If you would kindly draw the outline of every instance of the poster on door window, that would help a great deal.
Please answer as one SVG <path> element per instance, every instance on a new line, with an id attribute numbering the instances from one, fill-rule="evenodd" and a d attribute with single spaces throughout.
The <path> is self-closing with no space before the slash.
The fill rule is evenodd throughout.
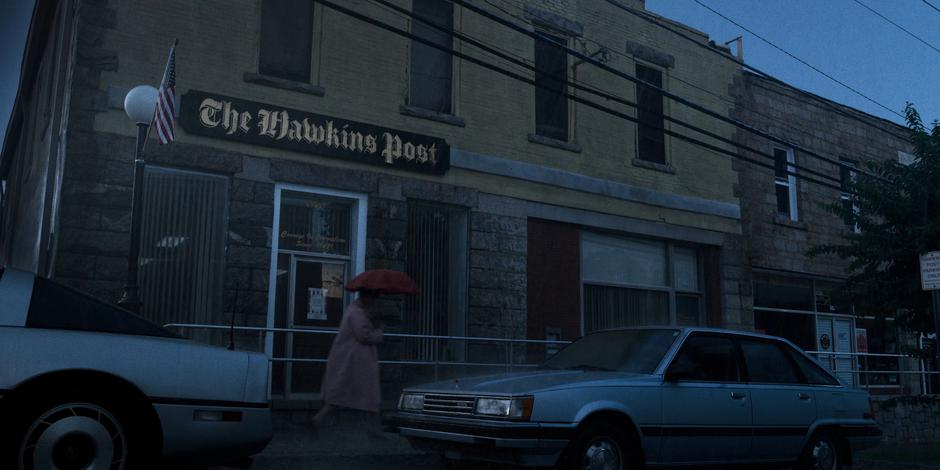
<path id="1" fill-rule="evenodd" d="M 323 288 L 307 287 L 308 295 L 308 308 L 306 316 L 306 319 L 311 320 L 326 320 L 327 316 L 325 306 L 325 300 L 328 289 Z"/>
<path id="2" fill-rule="evenodd" d="M 863 328 L 856 328 L 855 331 L 856 336 L 856 340 L 857 352 L 862 353 L 868 353 L 868 346 L 867 329 Z"/>

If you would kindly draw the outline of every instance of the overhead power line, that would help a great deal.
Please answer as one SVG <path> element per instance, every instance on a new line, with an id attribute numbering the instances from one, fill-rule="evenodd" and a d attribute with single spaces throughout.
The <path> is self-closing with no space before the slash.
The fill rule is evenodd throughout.
<path id="1" fill-rule="evenodd" d="M 923 2 L 931 8 L 937 11 L 938 12 L 940 12 L 940 8 L 932 4 L 928 1 L 926 0 L 922 0 Z"/>
<path id="2" fill-rule="evenodd" d="M 335 11 L 396 34 L 413 40 L 460 58 L 468 62 L 488 69 L 522 82 L 538 87 L 549 88 L 544 84 L 538 83 L 533 79 L 501 68 L 487 62 L 455 50 L 451 47 L 446 47 L 376 19 L 337 4 L 328 0 L 312 0 L 315 2 Z M 717 153 L 721 153 L 758 166 L 774 170 L 774 165 L 747 157 L 721 147 L 704 142 L 664 128 L 664 134 L 702 147 Z M 606 107 L 564 91 L 563 95 L 568 99 L 638 124 L 638 119 L 629 115 Z M 842 190 L 841 186 L 812 178 L 788 169 L 786 173 L 795 177 L 833 189 Z"/>
<path id="3" fill-rule="evenodd" d="M 627 13 L 673 34 L 707 51 L 753 72 L 763 78 L 779 85 L 796 91 L 805 95 L 843 117 L 850 119 L 903 141 L 909 141 L 909 136 L 896 134 L 867 120 L 861 118 L 844 110 L 840 106 L 814 94 L 807 92 L 779 79 L 764 71 L 752 65 L 746 63 L 678 30 L 660 19 L 644 11 L 638 11 L 621 3 L 617 0 L 606 0 L 608 4 L 616 7 Z"/>
<path id="4" fill-rule="evenodd" d="M 884 20 L 930 48 L 939 53 L 940 53 L 940 49 L 929 43 L 927 41 L 916 35 L 907 29 L 895 22 L 858 0 L 852 0 L 856 3 Z"/>
<path id="5" fill-rule="evenodd" d="M 855 88 L 836 78 L 793 54 L 760 35 L 725 15 L 707 5 L 699 0 L 692 0 L 697 4 L 735 25 L 759 39 L 774 48 L 831 80 L 870 102 L 903 119 L 905 116 L 883 104 L 864 94 Z"/>
<path id="6" fill-rule="evenodd" d="M 526 62 L 522 58 L 483 43 L 479 40 L 467 34 L 442 25 L 425 16 L 418 14 L 385 0 L 371 0 L 375 3 L 406 18 L 418 21 L 507 61 L 524 68 L 528 71 L 537 73 L 536 67 Z M 719 141 L 764 157 L 772 161 L 776 160 L 773 154 L 734 141 L 728 138 L 685 122 L 667 115 L 662 115 L 665 120 L 674 123 L 698 133 Z M 637 109 L 655 111 L 641 106 L 637 103 L 576 80 L 558 80 L 552 79 L 552 81 L 621 104 Z M 790 165 L 796 170 L 838 183 L 842 183 L 840 179 L 824 173 L 797 165 Z M 604 112 L 610 111 L 605 106 Z"/>
<path id="7" fill-rule="evenodd" d="M 820 154 L 756 128 L 750 125 L 707 108 L 668 91 L 659 86 L 640 80 L 622 71 L 600 62 L 589 56 L 564 45 L 560 45 L 544 34 L 537 31 L 531 31 L 527 28 L 500 17 L 466 0 L 446 0 L 512 29 L 522 34 L 550 44 L 561 49 L 567 53 L 600 69 L 638 85 L 642 85 L 655 90 L 665 97 L 692 109 L 751 133 L 786 146 L 805 154 L 818 158 L 836 166 L 858 172 L 858 174 L 886 181 L 885 179 L 869 172 L 860 171 L 855 167 L 840 161 Z"/>

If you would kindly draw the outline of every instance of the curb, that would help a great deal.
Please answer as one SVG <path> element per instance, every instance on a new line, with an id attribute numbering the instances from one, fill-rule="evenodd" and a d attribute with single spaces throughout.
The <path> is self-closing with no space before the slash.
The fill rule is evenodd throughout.
<path id="1" fill-rule="evenodd" d="M 853 466 L 850 468 L 853 470 L 940 470 L 940 466 L 934 465 L 903 463 L 875 460 L 866 460 L 862 461 L 855 461 Z"/>

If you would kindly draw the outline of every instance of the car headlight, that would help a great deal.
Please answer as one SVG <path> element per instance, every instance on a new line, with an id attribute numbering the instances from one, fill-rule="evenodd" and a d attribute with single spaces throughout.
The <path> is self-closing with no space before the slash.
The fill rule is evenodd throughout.
<path id="1" fill-rule="evenodd" d="M 405 393 L 401 395 L 399 405 L 399 409 L 406 410 L 419 411 L 423 410 L 424 402 L 424 395 L 421 394 Z"/>
<path id="2" fill-rule="evenodd" d="M 508 398 L 481 398 L 476 399 L 475 414 L 490 416 L 520 419 L 529 419 L 531 416 L 534 399 L 533 397 Z"/>

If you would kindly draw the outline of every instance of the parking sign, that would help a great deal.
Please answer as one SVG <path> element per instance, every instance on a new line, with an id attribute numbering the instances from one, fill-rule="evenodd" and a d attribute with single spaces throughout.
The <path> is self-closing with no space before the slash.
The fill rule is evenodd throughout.
<path id="1" fill-rule="evenodd" d="M 920 261 L 922 288 L 924 290 L 935 290 L 940 289 L 940 251 L 935 251 L 920 256 Z"/>

